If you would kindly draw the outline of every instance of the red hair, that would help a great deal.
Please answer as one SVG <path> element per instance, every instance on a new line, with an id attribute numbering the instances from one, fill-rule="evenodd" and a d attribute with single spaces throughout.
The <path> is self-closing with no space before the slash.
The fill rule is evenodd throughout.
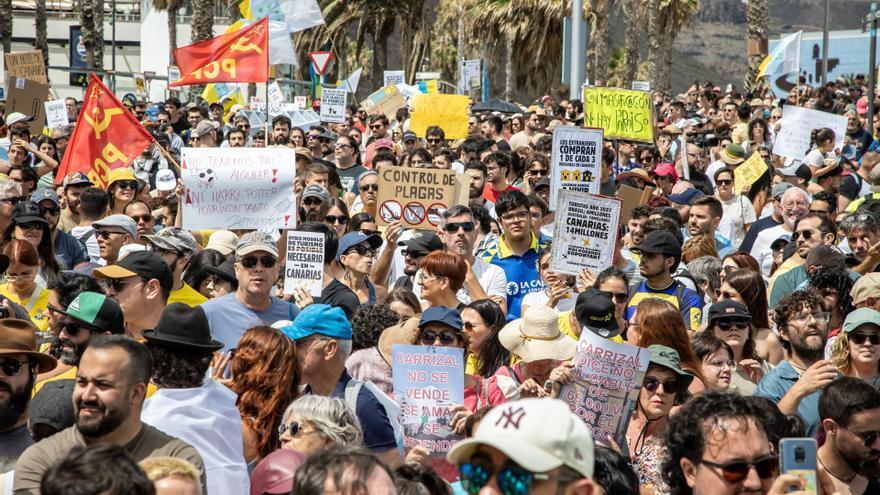
<path id="1" fill-rule="evenodd" d="M 636 314 L 640 337 L 638 345 L 644 348 L 657 344 L 667 346 L 678 352 L 683 369 L 704 381 L 701 371 L 701 361 L 694 352 L 691 345 L 689 333 L 684 324 L 681 312 L 670 303 L 656 298 L 651 298 L 641 301 L 636 308 Z"/>
<path id="2" fill-rule="evenodd" d="M 18 239 L 13 239 L 7 243 L 3 250 L 3 254 L 8 257 L 11 263 L 19 263 L 28 266 L 40 266 L 40 255 L 30 242 Z"/>
<path id="3" fill-rule="evenodd" d="M 257 326 L 247 330 L 237 344 L 237 351 L 230 364 L 233 376 L 230 388 L 239 395 L 237 405 L 242 418 L 250 427 L 254 433 L 258 458 L 262 458 L 280 447 L 280 438 L 277 431 L 287 406 L 297 397 L 299 382 L 299 373 L 297 368 L 295 350 L 293 342 L 278 330 L 267 326 Z"/>
<path id="4" fill-rule="evenodd" d="M 421 261 L 420 268 L 429 275 L 440 277 L 444 277 L 448 279 L 452 292 L 456 292 L 462 288 L 467 274 L 467 264 L 463 258 L 457 254 L 441 251 L 434 251 L 429 254 Z"/>

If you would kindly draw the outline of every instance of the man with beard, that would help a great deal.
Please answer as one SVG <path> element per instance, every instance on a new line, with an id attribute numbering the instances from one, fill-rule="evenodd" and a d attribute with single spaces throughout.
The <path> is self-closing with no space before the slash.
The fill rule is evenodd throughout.
<path id="1" fill-rule="evenodd" d="M 830 361 L 823 359 L 827 336 L 827 324 L 828 316 L 820 294 L 813 289 L 797 290 L 783 298 L 776 308 L 774 317 L 783 347 L 790 352 L 789 359 L 782 361 L 761 379 L 754 395 L 768 398 L 777 403 L 780 410 L 785 414 L 796 414 L 803 420 L 807 437 L 814 437 L 820 423 L 818 405 L 823 387 L 838 377 L 838 370 Z"/>
<path id="2" fill-rule="evenodd" d="M 852 377 L 841 377 L 825 387 L 819 402 L 819 414 L 825 434 L 825 442 L 818 451 L 817 456 L 819 468 L 828 474 L 836 492 L 860 495 L 867 492 L 869 483 L 880 478 L 880 434 L 880 392 L 869 383 L 861 379 Z M 874 314 L 861 318 L 862 323 L 876 326 L 875 319 L 880 316 L 875 310 L 862 310 Z M 876 482 L 871 493 L 876 493 Z"/>
<path id="3" fill-rule="evenodd" d="M 272 119 L 272 143 L 278 145 L 286 145 L 289 143 L 292 123 L 289 117 L 285 115 L 278 115 Z"/>
<path id="4" fill-rule="evenodd" d="M 80 223 L 79 206 L 79 199 L 81 194 L 93 184 L 85 174 L 81 172 L 75 172 L 67 175 L 62 182 L 65 206 L 62 210 L 58 223 L 58 229 L 68 232 Z"/>
<path id="5" fill-rule="evenodd" d="M 485 164 L 477 160 L 473 160 L 466 163 L 465 172 L 469 177 L 469 203 L 476 203 L 486 208 L 487 211 L 494 212 L 494 202 L 488 200 L 483 197 L 483 193 L 485 189 L 487 181 L 487 170 Z"/>
<path id="6" fill-rule="evenodd" d="M 37 374 L 51 370 L 56 366 L 56 360 L 50 356 L 37 352 L 36 327 L 28 321 L 13 319 L 1 319 L 0 324 L 0 475 L 13 469 L 18 458 L 33 442 L 27 429 L 27 411 Z"/>
<path id="7" fill-rule="evenodd" d="M 798 187 L 791 187 L 784 192 L 781 198 L 782 218 L 783 222 L 778 226 L 766 229 L 759 234 L 751 248 L 750 255 L 757 260 L 764 276 L 769 278 L 773 260 L 773 253 L 769 246 L 779 238 L 790 239 L 795 229 L 796 224 L 800 218 L 808 213 L 811 200 L 809 195 L 802 189 Z"/>
<path id="8" fill-rule="evenodd" d="M 512 159 L 509 153 L 503 152 L 491 152 L 485 159 L 487 175 L 482 197 L 487 201 L 497 203 L 501 193 L 512 190 L 520 190 L 510 184 L 507 179 L 512 163 Z"/>
<path id="9" fill-rule="evenodd" d="M 797 222 L 795 230 L 792 236 L 792 241 L 796 243 L 796 253 L 782 263 L 776 270 L 771 278 L 768 288 L 770 308 L 774 308 L 781 298 L 795 290 L 809 278 L 809 265 L 807 261 L 810 252 L 819 246 L 825 246 L 836 250 L 837 229 L 832 219 L 824 215 L 808 213 Z M 814 261 L 830 261 L 826 259 Z"/>
<path id="10" fill-rule="evenodd" d="M 205 482 L 203 459 L 193 447 L 142 422 L 140 418 L 146 390 L 152 374 L 152 359 L 149 351 L 144 345 L 121 335 L 98 336 L 91 341 L 81 360 L 72 397 L 76 424 L 31 446 L 21 455 L 15 467 L 14 484 L 17 493 L 38 494 L 42 475 L 76 447 L 98 444 L 110 444 L 120 446 L 137 462 L 150 457 L 169 456 L 183 459 L 194 465 L 199 471 L 203 487 Z"/>
<path id="11" fill-rule="evenodd" d="M 871 248 L 880 243 L 880 225 L 875 217 L 865 211 L 861 211 L 847 215 L 841 222 L 840 228 L 844 233 L 853 256 L 859 264 L 852 270 L 863 275 L 873 272 L 880 263 L 880 250 Z"/>
<path id="12" fill-rule="evenodd" d="M 60 314 L 60 320 L 57 324 L 58 334 L 58 342 L 61 348 L 59 360 L 62 364 L 71 367 L 67 371 L 38 383 L 34 392 L 39 391 L 45 383 L 52 381 L 76 378 L 77 369 L 83 354 L 94 336 L 109 334 L 124 334 L 125 324 L 122 310 L 116 301 L 96 292 L 83 291 L 64 309 L 50 307 L 50 311 L 55 314 L 56 319 Z"/>

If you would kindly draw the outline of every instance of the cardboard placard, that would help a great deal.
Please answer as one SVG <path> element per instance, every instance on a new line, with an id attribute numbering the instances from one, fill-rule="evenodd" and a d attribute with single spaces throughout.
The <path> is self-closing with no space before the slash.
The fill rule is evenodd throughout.
<path id="1" fill-rule="evenodd" d="M 571 126 L 560 126 L 554 129 L 551 162 L 550 207 L 555 210 L 558 201 L 559 193 L 562 189 L 591 193 L 598 193 L 600 189 L 601 173 L 601 155 L 603 143 L 603 131 L 599 129 L 589 129 Z"/>
<path id="2" fill-rule="evenodd" d="M 456 202 L 456 173 L 452 170 L 448 170 L 385 166 L 378 169 L 379 176 L 377 202 L 378 206 L 377 225 L 386 225 L 399 219 L 404 227 L 434 229 L 440 225 L 442 213 Z"/>
<path id="3" fill-rule="evenodd" d="M 734 194 L 742 194 L 743 189 L 752 185 L 768 170 L 768 166 L 759 153 L 755 152 L 744 162 L 734 169 Z"/>
<path id="4" fill-rule="evenodd" d="M 572 275 L 578 275 L 584 267 L 596 274 L 613 265 L 622 202 L 618 199 L 573 191 L 563 190 L 560 195 L 554 232 L 554 245 L 551 256 L 551 268 L 554 272 Z"/>
<path id="5" fill-rule="evenodd" d="M 650 93 L 616 88 L 594 87 L 585 87 L 584 92 L 584 108 L 585 116 L 584 127 L 602 128 L 606 139 L 619 139 L 643 142 L 653 143 L 653 107 Z"/>
<path id="6" fill-rule="evenodd" d="M 345 118 L 346 106 L 348 93 L 345 89 L 331 88 L 322 88 L 321 95 L 320 117 L 322 122 L 335 123 L 345 123 Z"/>
<path id="7" fill-rule="evenodd" d="M 323 289 L 323 275 L 325 236 L 318 232 L 305 232 L 289 230 L 287 234 L 286 244 L 287 248 L 284 276 L 284 294 L 293 294 L 295 289 L 299 287 L 306 287 L 313 297 L 319 297 Z"/>
<path id="8" fill-rule="evenodd" d="M 400 92 L 396 86 L 388 86 L 380 89 L 369 96 L 362 103 L 363 107 L 370 114 L 383 114 L 391 120 L 396 114 L 397 110 L 407 106 L 407 101 L 404 95 Z"/>
<path id="9" fill-rule="evenodd" d="M 810 150 L 811 133 L 814 129 L 829 128 L 835 132 L 835 148 L 839 150 L 843 146 L 848 120 L 846 116 L 785 104 L 780 122 L 780 130 L 776 133 L 773 150 L 773 154 L 795 159 L 803 159 Z"/>
<path id="10" fill-rule="evenodd" d="M 48 86 L 35 81 L 19 77 L 8 79 L 6 106 L 7 115 L 13 112 L 19 112 L 35 118 L 27 124 L 32 136 L 37 136 L 41 134 L 46 121 L 44 102 L 48 100 L 49 90 Z"/>
<path id="11" fill-rule="evenodd" d="M 466 139 L 468 134 L 469 100 L 465 95 L 431 94 L 416 94 L 412 99 L 411 129 L 418 137 L 425 137 L 426 129 L 430 126 L 438 126 L 444 130 L 446 139 Z"/>
<path id="12" fill-rule="evenodd" d="M 647 204 L 652 196 L 655 188 L 648 185 L 644 190 L 625 185 L 620 185 L 616 195 L 622 201 L 621 216 L 621 221 L 628 221 L 634 208 L 638 206 Z"/>
<path id="13" fill-rule="evenodd" d="M 31 51 L 13 52 L 5 54 L 6 79 L 21 77 L 48 86 L 48 80 L 41 50 L 33 50 Z"/>

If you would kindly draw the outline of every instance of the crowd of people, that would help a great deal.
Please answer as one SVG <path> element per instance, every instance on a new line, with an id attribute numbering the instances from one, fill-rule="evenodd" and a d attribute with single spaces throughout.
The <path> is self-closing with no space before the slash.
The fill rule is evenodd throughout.
<path id="1" fill-rule="evenodd" d="M 0 493 L 85 494 L 505 494 L 597 494 L 880 493 L 880 166 L 880 143 L 867 129 L 867 93 L 863 76 L 850 87 L 839 81 L 815 88 L 802 85 L 782 99 L 698 82 L 681 95 L 654 94 L 655 139 L 650 144 L 607 140 L 600 153 L 600 194 L 615 197 L 623 186 L 652 192 L 622 216 L 612 266 L 571 276 L 553 270 L 555 211 L 550 202 L 554 128 L 584 125 L 584 103 L 546 95 L 515 114 L 472 110 L 466 139 L 448 139 L 441 125 L 430 126 L 423 137 L 411 131 L 407 107 L 385 116 L 351 104 L 344 123 L 296 127 L 282 114 L 264 128 L 252 128 L 242 106 L 169 99 L 155 104 L 126 95 L 120 101 L 156 139 L 128 166 L 111 170 L 103 186 L 82 172 L 57 173 L 83 102 L 67 98 L 69 125 L 32 136 L 28 114 L 5 113 L 0 142 Z M 297 229 L 324 237 L 322 292 L 284 291 L 285 233 L 256 230 L 185 230 L 179 155 L 185 147 L 289 147 L 295 150 Z M 464 355 L 464 401 L 448 406 L 456 443 L 441 455 L 403 440 L 391 355 L 396 344 L 459 348 Z M 574 360 L 583 332 L 648 350 L 650 359 L 622 438 L 598 437 L 559 395 L 562 387 L 582 378 Z M 377 221 L 379 166 L 449 169 L 469 176 L 468 202 L 444 209 L 438 229 L 422 230 Z M 804 157 L 773 154 L 785 104 L 847 116 L 846 135 L 815 128 Z M 781 468 L 782 440 L 815 438 L 814 481 Z M 737 168 L 756 153 L 769 167 L 755 182 L 736 190 Z"/>

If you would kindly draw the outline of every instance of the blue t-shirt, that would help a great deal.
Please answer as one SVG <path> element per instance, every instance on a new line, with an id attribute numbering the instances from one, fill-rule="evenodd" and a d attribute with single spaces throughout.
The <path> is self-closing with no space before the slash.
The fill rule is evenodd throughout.
<path id="1" fill-rule="evenodd" d="M 696 331 L 701 326 L 703 302 L 699 295 L 693 290 L 676 281 L 663 289 L 654 289 L 648 286 L 646 279 L 638 287 L 629 300 L 625 313 L 625 320 L 629 321 L 635 312 L 637 306 L 643 299 L 656 298 L 668 302 L 680 310 L 686 327 L 692 331 Z"/>
<path id="2" fill-rule="evenodd" d="M 367 387 L 363 386 L 359 390 L 355 411 L 362 428 L 365 447 L 376 452 L 382 452 L 397 448 L 397 444 L 393 428 L 389 420 L 385 409 L 376 397 Z M 330 396 L 345 400 L 345 387 L 352 378 L 347 370 L 343 370 L 340 380 Z"/>
<path id="3" fill-rule="evenodd" d="M 68 233 L 58 230 L 56 234 L 54 245 L 55 256 L 64 269 L 72 270 L 79 264 L 90 260 L 86 248 L 74 237 Z"/>
<path id="4" fill-rule="evenodd" d="M 237 346 L 239 340 L 246 330 L 254 326 L 266 325 L 268 326 L 280 320 L 293 320 L 300 311 L 296 306 L 273 296 L 271 306 L 263 311 L 257 312 L 243 305 L 234 292 L 206 302 L 201 305 L 207 317 L 212 335 L 214 339 L 224 344 L 222 353 Z"/>
<path id="5" fill-rule="evenodd" d="M 754 393 L 755 396 L 766 397 L 777 404 L 801 377 L 788 361 L 782 361 L 761 379 Z M 820 425 L 820 419 L 818 409 L 819 400 L 821 396 L 822 388 L 800 400 L 797 410 L 797 415 L 804 421 L 807 437 L 814 437 Z"/>
<path id="6" fill-rule="evenodd" d="M 507 281 L 507 321 L 511 321 L 521 317 L 521 306 L 523 298 L 529 293 L 543 290 L 545 285 L 538 271 L 537 263 L 541 252 L 546 246 L 546 242 L 537 238 L 532 234 L 531 247 L 525 252 L 523 256 L 519 256 L 512 252 L 504 240 L 504 234 L 500 238 L 490 243 L 479 256 L 484 261 L 500 267 L 504 270 Z"/>

